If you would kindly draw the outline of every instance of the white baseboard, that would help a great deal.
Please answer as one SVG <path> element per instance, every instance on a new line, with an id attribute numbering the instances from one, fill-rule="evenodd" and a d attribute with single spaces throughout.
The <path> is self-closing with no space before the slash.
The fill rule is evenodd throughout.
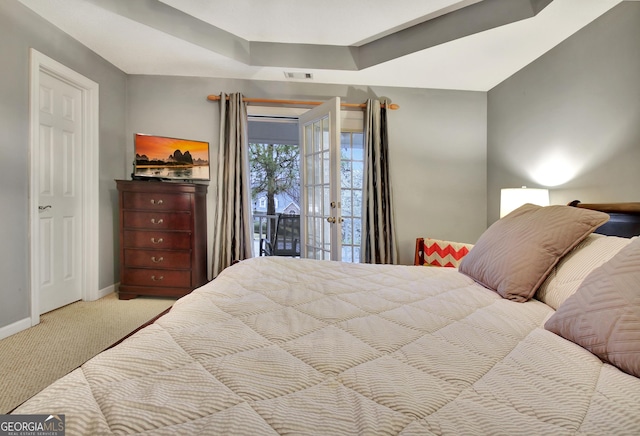
<path id="1" fill-rule="evenodd" d="M 99 290 L 98 293 L 96 300 L 104 297 L 112 293 L 116 292 L 118 285 L 119 287 L 119 282 Z"/>
<path id="2" fill-rule="evenodd" d="M 17 333 L 30 327 L 31 327 L 31 318 L 25 318 L 21 320 L 9 325 L 0 328 L 0 339 L 3 339 Z"/>

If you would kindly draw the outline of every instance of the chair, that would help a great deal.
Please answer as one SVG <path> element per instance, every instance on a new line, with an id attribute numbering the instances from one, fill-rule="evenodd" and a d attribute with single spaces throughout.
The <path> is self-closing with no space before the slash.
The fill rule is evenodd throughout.
<path id="1" fill-rule="evenodd" d="M 418 237 L 416 241 L 415 256 L 414 265 L 420 265 L 458 268 L 461 261 L 466 254 L 473 248 L 472 244 Z"/>
<path id="2" fill-rule="evenodd" d="M 287 256 L 300 257 L 300 215 L 279 214 L 278 216 L 274 238 L 272 243 L 269 239 L 262 238 L 260 242 L 260 256 Z"/>

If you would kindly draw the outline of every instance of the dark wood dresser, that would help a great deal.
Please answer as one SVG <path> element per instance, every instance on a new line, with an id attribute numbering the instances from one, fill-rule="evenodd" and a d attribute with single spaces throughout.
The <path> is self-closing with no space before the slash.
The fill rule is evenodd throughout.
<path id="1" fill-rule="evenodd" d="M 151 181 L 134 181 L 116 180 L 119 197 L 120 223 L 120 276 L 119 299 L 130 299 L 140 295 L 181 297 L 207 282 L 206 185 L 197 184 Z"/>

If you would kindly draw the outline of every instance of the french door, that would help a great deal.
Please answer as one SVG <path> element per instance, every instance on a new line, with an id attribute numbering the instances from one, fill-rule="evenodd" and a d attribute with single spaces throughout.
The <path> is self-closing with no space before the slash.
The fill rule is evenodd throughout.
<path id="1" fill-rule="evenodd" d="M 301 183 L 302 187 L 301 230 L 302 236 L 301 257 L 325 260 L 341 260 L 341 225 L 343 220 L 341 216 L 339 159 L 340 137 L 340 98 L 337 97 L 301 115 L 299 119 L 301 154 Z"/>

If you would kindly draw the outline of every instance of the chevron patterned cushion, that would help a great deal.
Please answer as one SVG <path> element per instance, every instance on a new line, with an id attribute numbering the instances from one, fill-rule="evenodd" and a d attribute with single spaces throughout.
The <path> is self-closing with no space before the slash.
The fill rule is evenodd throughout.
<path id="1" fill-rule="evenodd" d="M 458 267 L 462 259 L 474 245 L 463 243 L 441 240 L 428 238 L 424 240 L 424 256 L 425 258 L 424 265 L 429 266 L 454 267 Z"/>
<path id="2" fill-rule="evenodd" d="M 463 258 L 459 270 L 487 288 L 495 290 L 500 296 L 514 301 L 525 302 L 531 298 L 561 257 L 565 255 L 594 230 L 609 219 L 609 215 L 601 212 L 567 206 L 551 206 L 543 207 L 531 204 L 525 204 L 493 224 L 484 232 L 468 255 Z"/>
<path id="3" fill-rule="evenodd" d="M 640 239 L 636 239 L 625 247 L 608 262 L 595 270 L 586 278 L 577 291 L 562 304 L 557 311 L 545 324 L 545 328 L 587 349 L 605 361 L 632 375 L 640 378 Z"/>

